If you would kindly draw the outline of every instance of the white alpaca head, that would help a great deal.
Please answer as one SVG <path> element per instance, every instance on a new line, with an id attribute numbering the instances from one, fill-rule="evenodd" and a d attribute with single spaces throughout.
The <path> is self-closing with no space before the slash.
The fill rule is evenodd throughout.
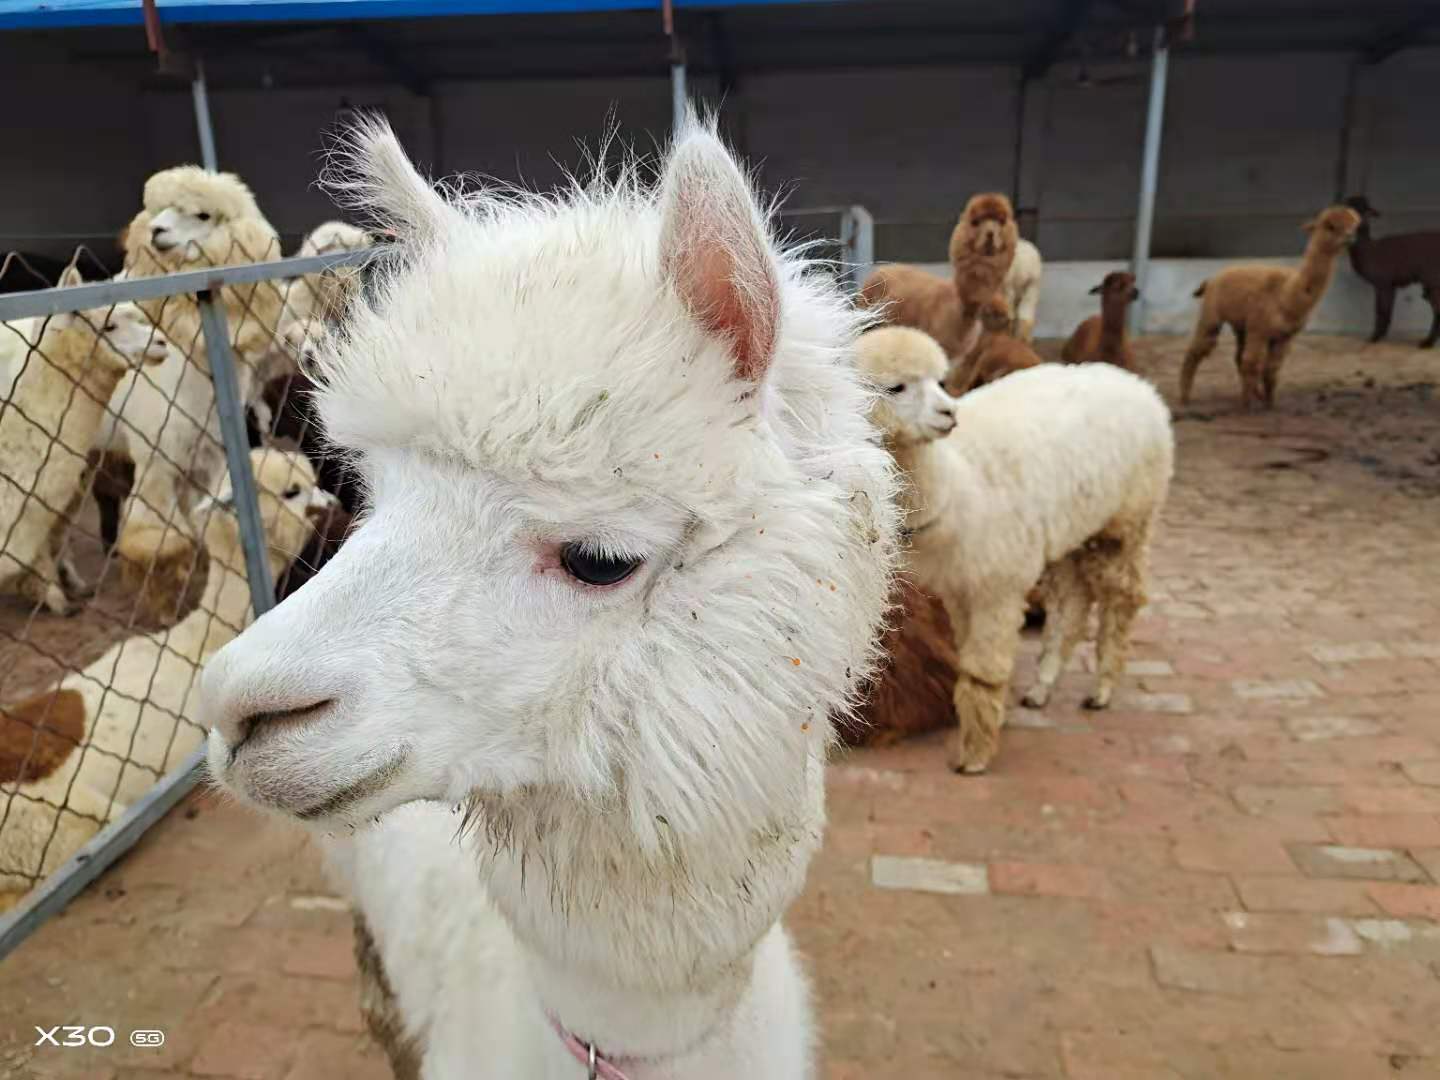
<path id="1" fill-rule="evenodd" d="M 888 325 L 863 334 L 857 346 L 860 368 L 882 395 L 875 405 L 874 418 L 893 445 L 905 445 L 934 440 L 949 434 L 955 426 L 955 400 L 943 388 L 942 381 L 949 370 L 945 352 L 936 341 L 920 330 Z"/>
<path id="2" fill-rule="evenodd" d="M 747 850 L 761 844 L 801 867 L 819 835 L 820 765 L 831 737 L 830 712 L 846 707 L 871 661 L 895 553 L 892 466 L 865 417 L 871 401 L 853 367 L 855 319 L 841 297 L 776 249 L 744 176 L 713 134 L 695 124 L 669 155 L 658 192 L 645 191 L 632 174 L 552 198 L 481 195 L 447 201 L 416 173 L 387 127 L 361 129 L 350 191 L 396 226 L 406 245 L 380 267 L 376 292 L 320 350 L 318 403 L 329 438 L 354 453 L 374 506 L 340 552 L 305 588 L 258 621 L 211 662 L 203 682 L 213 775 L 247 801 L 328 827 L 362 822 L 410 800 L 490 800 L 489 824 L 508 814 L 606 828 L 657 861 L 698 837 Z"/>
<path id="3" fill-rule="evenodd" d="M 278 577 L 285 572 L 310 539 L 316 522 L 337 502 L 334 496 L 319 487 L 313 467 L 301 452 L 261 446 L 250 451 L 250 461 L 255 477 L 258 506 L 267 544 L 272 575 Z M 192 516 L 205 525 L 206 545 L 211 557 L 233 572 L 243 574 L 246 568 L 234 506 L 233 487 L 228 473 L 223 476 L 216 493 L 199 501 Z"/>
<path id="4" fill-rule="evenodd" d="M 334 220 L 325 222 L 315 228 L 305 237 L 296 253 L 296 258 L 362 250 L 374 245 L 371 234 L 360 228 L 342 221 Z"/>
<path id="5" fill-rule="evenodd" d="M 111 306 L 54 315 L 44 324 L 47 335 L 83 329 L 96 339 L 88 348 L 87 361 L 102 364 L 121 372 L 144 365 L 156 365 L 164 362 L 168 354 L 168 342 L 163 333 L 153 325 L 138 306 L 127 301 Z M 61 276 L 57 287 L 71 287 L 84 284 L 83 278 L 74 266 L 69 266 Z M 39 351 L 47 350 L 43 337 Z"/>
<path id="6" fill-rule="evenodd" d="M 160 171 L 147 180 L 143 195 L 143 208 L 126 228 L 126 268 L 131 276 L 149 276 L 196 267 L 243 264 L 271 259 L 278 255 L 278 237 L 263 216 L 249 188 L 235 174 L 210 172 L 189 164 Z"/>

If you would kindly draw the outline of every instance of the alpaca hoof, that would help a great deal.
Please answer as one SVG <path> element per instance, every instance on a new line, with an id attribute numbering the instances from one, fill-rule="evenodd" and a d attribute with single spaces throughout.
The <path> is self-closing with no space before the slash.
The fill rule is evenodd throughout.
<path id="1" fill-rule="evenodd" d="M 1436 340 L 1430 339 L 1432 340 L 1426 340 L 1421 342 L 1418 347 L 1421 349 L 1429 349 L 1434 348 L 1436 344 Z"/>
<path id="2" fill-rule="evenodd" d="M 1043 607 L 1032 607 L 1027 609 L 1024 619 L 1024 630 L 1035 630 L 1042 629 L 1046 623 L 1047 613 Z"/>
<path id="3" fill-rule="evenodd" d="M 1097 695 L 1090 695 L 1085 698 L 1083 702 L 1083 707 L 1088 710 L 1097 711 L 1106 709 L 1109 705 L 1109 698 L 1102 698 Z"/>
<path id="4" fill-rule="evenodd" d="M 964 763 L 966 762 L 952 762 L 950 767 L 952 771 L 958 775 L 980 775 L 985 773 L 988 768 L 988 763 L 978 762 Z"/>
<path id="5" fill-rule="evenodd" d="M 1048 703 L 1048 694 L 1039 690 L 1033 689 L 1023 696 L 1021 700 L 1022 706 L 1031 709 L 1043 709 Z"/>

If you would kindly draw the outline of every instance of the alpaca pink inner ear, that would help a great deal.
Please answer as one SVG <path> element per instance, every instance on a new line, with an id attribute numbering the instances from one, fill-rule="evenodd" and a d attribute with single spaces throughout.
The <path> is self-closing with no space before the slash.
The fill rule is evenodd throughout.
<path id="1" fill-rule="evenodd" d="M 780 312 L 778 277 L 765 227 L 743 174 L 718 139 L 708 132 L 697 131 L 682 139 L 669 161 L 664 182 L 661 265 L 689 314 L 714 338 L 724 341 L 730 351 L 736 377 L 755 383 L 763 379 L 776 345 Z"/>
<path id="2" fill-rule="evenodd" d="M 736 377 L 756 383 L 764 376 L 774 349 L 778 314 L 778 296 L 768 254 L 757 245 L 738 259 L 730 245 L 696 238 L 686 251 L 678 252 L 674 269 L 676 287 L 688 309 L 712 336 L 725 340 L 731 349 Z"/>

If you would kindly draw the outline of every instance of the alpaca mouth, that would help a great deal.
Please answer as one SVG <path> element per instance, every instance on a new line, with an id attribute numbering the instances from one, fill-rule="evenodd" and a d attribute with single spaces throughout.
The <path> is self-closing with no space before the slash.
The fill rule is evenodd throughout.
<path id="1" fill-rule="evenodd" d="M 409 758 L 409 749 L 403 746 L 375 769 L 319 802 L 306 808 L 288 810 L 300 820 L 311 821 L 321 818 L 340 815 L 385 790 L 402 770 Z"/>

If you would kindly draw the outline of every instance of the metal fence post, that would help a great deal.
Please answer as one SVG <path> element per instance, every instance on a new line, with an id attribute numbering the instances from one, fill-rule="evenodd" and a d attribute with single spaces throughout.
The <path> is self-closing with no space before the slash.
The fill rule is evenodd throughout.
<path id="1" fill-rule="evenodd" d="M 206 349 L 216 394 L 216 404 L 246 564 L 254 616 L 258 617 L 274 605 L 274 584 L 268 559 L 268 547 L 261 520 L 244 416 L 245 404 L 240 398 L 233 356 L 230 348 L 228 324 L 211 291 L 197 293 Z"/>
<path id="2" fill-rule="evenodd" d="M 874 263 L 874 219 L 867 209 L 859 205 L 852 205 L 842 213 L 840 233 L 846 260 L 845 275 L 850 282 L 852 290 L 858 292 Z"/>

